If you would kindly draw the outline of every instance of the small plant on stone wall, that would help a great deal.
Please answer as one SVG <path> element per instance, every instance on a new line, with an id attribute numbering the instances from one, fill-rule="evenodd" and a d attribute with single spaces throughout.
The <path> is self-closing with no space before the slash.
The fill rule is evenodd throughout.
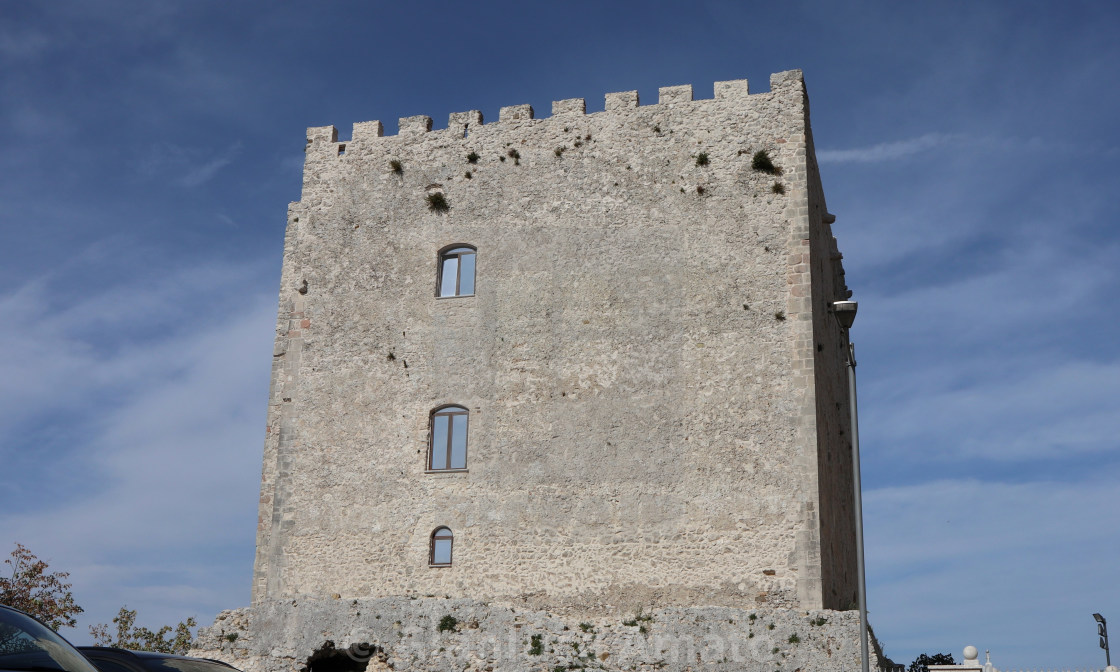
<path id="1" fill-rule="evenodd" d="M 392 159 L 389 163 L 392 172 L 398 175 L 403 174 L 403 166 L 400 160 Z"/>
<path id="2" fill-rule="evenodd" d="M 748 621 L 754 622 L 757 618 L 756 614 L 752 613 L 748 616 Z"/>
<path id="3" fill-rule="evenodd" d="M 786 314 L 782 311 L 777 311 L 774 315 L 776 321 L 786 321 Z"/>
<path id="4" fill-rule="evenodd" d="M 438 625 L 438 632 L 454 631 L 458 623 L 457 619 L 453 616 L 449 615 L 445 615 L 440 621 Z"/>
<path id="5" fill-rule="evenodd" d="M 472 151 L 466 156 L 468 163 L 475 164 L 477 163 L 480 157 L 476 152 Z"/>
<path id="6" fill-rule="evenodd" d="M 780 195 L 783 195 L 787 192 L 783 184 L 779 182 L 774 182 L 771 188 L 772 193 Z"/>
<path id="7" fill-rule="evenodd" d="M 654 133 L 659 134 L 661 133 L 661 129 L 659 125 L 655 125 L 652 129 Z"/>
<path id="8" fill-rule="evenodd" d="M 566 150 L 566 148 L 564 147 L 558 147 L 554 149 L 554 155 L 559 158 L 560 156 L 561 158 Z"/>
<path id="9" fill-rule="evenodd" d="M 827 619 L 823 617 L 818 617 L 818 618 L 810 620 L 810 624 L 814 626 L 822 626 L 827 623 Z"/>
<path id="10" fill-rule="evenodd" d="M 644 634 L 648 633 L 648 629 L 645 624 L 651 622 L 654 620 L 652 615 L 643 615 L 642 611 L 640 608 L 636 615 L 630 620 L 623 621 L 623 626 L 638 627 L 640 632 Z"/>
<path id="11" fill-rule="evenodd" d="M 580 630 L 586 633 L 591 632 L 594 628 L 592 624 L 587 622 L 581 622 L 579 625 Z"/>
<path id="12" fill-rule="evenodd" d="M 543 648 L 542 635 L 536 634 L 531 636 L 531 645 L 528 651 L 529 655 L 540 656 L 543 652 Z"/>
<path id="13" fill-rule="evenodd" d="M 695 161 L 697 166 L 707 166 L 709 163 L 709 157 L 707 153 L 701 151 L 696 157 Z"/>
<path id="14" fill-rule="evenodd" d="M 801 640 L 799 636 L 795 632 L 795 634 L 790 635 L 788 639 L 788 643 L 793 644 L 798 644 Z"/>
<path id="15" fill-rule="evenodd" d="M 701 185 L 697 185 L 696 189 L 696 193 L 699 195 L 703 195 L 705 192 L 705 188 Z"/>
<path id="16" fill-rule="evenodd" d="M 426 199 L 428 204 L 429 210 L 438 213 L 444 213 L 448 211 L 450 207 L 445 197 L 442 193 L 437 192 L 428 195 Z"/>
<path id="17" fill-rule="evenodd" d="M 779 647 L 774 647 L 772 650 L 772 654 L 776 654 L 780 651 Z"/>
<path id="18" fill-rule="evenodd" d="M 507 154 L 510 158 L 514 159 L 515 165 L 519 165 L 520 154 L 519 154 L 518 150 L 514 149 L 510 149 Z"/>
<path id="19" fill-rule="evenodd" d="M 759 150 L 753 155 L 751 165 L 753 170 L 773 175 L 777 175 L 781 172 L 779 168 L 774 165 L 766 150 Z"/>
<path id="20" fill-rule="evenodd" d="M 236 633 L 230 633 L 225 635 L 225 639 L 230 643 L 234 643 L 238 638 L 240 634 Z"/>
<path id="21" fill-rule="evenodd" d="M 767 629 L 770 630 L 774 630 L 776 626 L 774 626 L 776 625 L 772 622 L 768 624 Z"/>
<path id="22" fill-rule="evenodd" d="M 464 175 L 465 179 L 472 179 L 473 176 L 471 171 L 466 171 Z"/>

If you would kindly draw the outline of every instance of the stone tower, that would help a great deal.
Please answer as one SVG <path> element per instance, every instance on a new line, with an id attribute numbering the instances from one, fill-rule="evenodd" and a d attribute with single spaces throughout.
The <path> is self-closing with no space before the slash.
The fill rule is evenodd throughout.
<path id="1" fill-rule="evenodd" d="M 607 94 L 604 111 L 587 114 L 583 99 L 557 101 L 549 118 L 537 119 L 529 105 L 502 108 L 497 122 L 484 124 L 480 111 L 451 114 L 446 129 L 434 130 L 429 116 L 402 117 L 397 136 L 384 136 L 380 121 L 355 123 L 351 140 L 339 141 L 334 126 L 309 128 L 301 200 L 289 207 L 265 451 L 253 593 L 254 606 L 331 598 L 352 601 L 424 596 L 591 616 L 643 608 L 847 609 L 856 591 L 844 333 L 829 312 L 833 301 L 849 298 L 815 162 L 804 77 L 796 70 L 772 75 L 769 92 L 749 94 L 746 80 L 715 83 L 713 99 L 694 100 L 691 86 L 662 87 L 657 104 L 640 105 L 636 91 Z"/>

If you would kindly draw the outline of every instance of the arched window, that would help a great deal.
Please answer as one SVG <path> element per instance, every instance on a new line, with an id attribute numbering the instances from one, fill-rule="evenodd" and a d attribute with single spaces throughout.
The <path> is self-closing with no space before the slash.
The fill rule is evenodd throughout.
<path id="1" fill-rule="evenodd" d="M 438 297 L 466 296 L 474 295 L 476 249 L 469 246 L 455 246 L 440 253 L 438 285 Z"/>
<path id="2" fill-rule="evenodd" d="M 466 469 L 468 420 L 468 410 L 460 406 L 447 406 L 438 409 L 432 414 L 430 432 L 430 446 L 428 464 L 428 469 L 433 471 Z"/>
<path id="3" fill-rule="evenodd" d="M 451 566 L 452 560 L 453 535 L 450 529 L 446 527 L 440 527 L 433 531 L 430 540 L 430 544 L 429 565 L 435 567 Z"/>

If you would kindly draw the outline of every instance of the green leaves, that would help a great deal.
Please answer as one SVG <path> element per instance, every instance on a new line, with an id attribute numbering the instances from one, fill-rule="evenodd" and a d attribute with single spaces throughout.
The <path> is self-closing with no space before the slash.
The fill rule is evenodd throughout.
<path id="1" fill-rule="evenodd" d="M 0 577 L 0 603 L 14 607 L 34 616 L 55 630 L 65 627 L 74 627 L 76 623 L 74 616 L 85 611 L 75 603 L 70 589 L 72 585 L 65 581 L 70 574 L 63 572 L 47 573 L 48 563 L 39 559 L 24 546 L 17 543 L 16 548 L 4 562 L 9 568 L 7 577 Z"/>
<path id="2" fill-rule="evenodd" d="M 93 637 L 95 645 L 181 655 L 185 655 L 190 648 L 193 637 L 191 628 L 198 626 L 193 616 L 173 627 L 166 625 L 154 632 L 144 627 L 136 627 L 135 623 L 137 612 L 124 606 L 113 620 L 116 630 L 116 639 L 110 633 L 110 627 L 107 623 L 89 627 L 90 633 Z"/>

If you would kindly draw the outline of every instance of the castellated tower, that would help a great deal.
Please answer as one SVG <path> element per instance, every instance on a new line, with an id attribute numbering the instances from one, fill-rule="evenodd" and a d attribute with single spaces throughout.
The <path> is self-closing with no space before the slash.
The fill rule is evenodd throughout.
<path id="1" fill-rule="evenodd" d="M 830 312 L 832 302 L 849 298 L 815 162 L 805 86 L 800 70 L 772 75 L 769 92 L 749 94 L 746 80 L 715 83 L 713 99 L 694 100 L 692 86 L 662 87 L 657 104 L 640 105 L 637 92 L 606 94 L 605 111 L 587 114 L 583 99 L 553 102 L 551 117 L 538 119 L 529 105 L 502 108 L 497 122 L 484 124 L 480 111 L 451 114 L 447 129 L 433 130 L 430 117 L 402 117 L 397 136 L 385 136 L 380 121 L 354 124 L 352 139 L 340 142 L 334 126 L 309 128 L 301 200 L 289 207 L 261 494 L 252 607 L 298 629 L 300 604 L 330 611 L 338 647 L 355 631 L 386 626 L 372 612 L 409 599 L 448 601 L 429 615 L 480 605 L 573 620 L 720 608 L 731 624 L 746 611 L 796 614 L 850 608 L 856 595 L 845 335 Z M 387 647 L 400 638 L 370 632 L 349 637 Z"/>

